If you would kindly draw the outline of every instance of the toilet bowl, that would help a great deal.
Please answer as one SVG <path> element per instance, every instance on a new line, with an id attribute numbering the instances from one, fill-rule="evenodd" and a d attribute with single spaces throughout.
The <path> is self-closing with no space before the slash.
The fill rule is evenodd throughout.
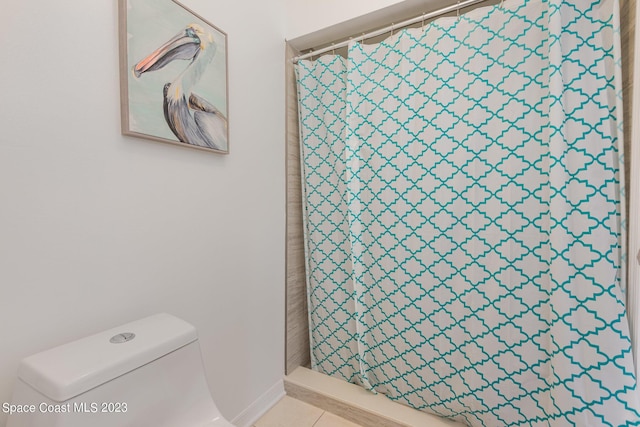
<path id="1" fill-rule="evenodd" d="M 120 427 L 234 427 L 221 414 L 211 397 L 205 378 L 200 349 L 195 328 L 187 322 L 167 314 L 159 314 L 130 323 L 27 357 L 21 362 L 11 404 L 7 407 L 9 415 L 7 427 Z"/>

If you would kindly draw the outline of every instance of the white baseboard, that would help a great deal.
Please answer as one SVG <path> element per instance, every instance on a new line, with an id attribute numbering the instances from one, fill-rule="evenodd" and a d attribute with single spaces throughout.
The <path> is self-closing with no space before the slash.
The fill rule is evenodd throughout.
<path id="1" fill-rule="evenodd" d="M 231 422 L 237 427 L 250 427 L 263 415 L 281 399 L 284 397 L 285 393 L 283 380 L 279 380 L 257 399 L 236 417 Z"/>

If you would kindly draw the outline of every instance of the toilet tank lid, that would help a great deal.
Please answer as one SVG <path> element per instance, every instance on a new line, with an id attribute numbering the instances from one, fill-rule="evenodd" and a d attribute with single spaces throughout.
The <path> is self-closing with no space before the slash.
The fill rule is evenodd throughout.
<path id="1" fill-rule="evenodd" d="M 28 357 L 22 360 L 18 370 L 19 378 L 52 400 L 59 402 L 65 401 L 161 357 L 196 340 L 197 336 L 195 327 L 183 320 L 168 314 L 163 313 L 155 315 L 95 334 Z M 133 339 L 127 339 L 126 333 L 136 334 Z M 121 342 L 111 343 L 112 337 Z"/>

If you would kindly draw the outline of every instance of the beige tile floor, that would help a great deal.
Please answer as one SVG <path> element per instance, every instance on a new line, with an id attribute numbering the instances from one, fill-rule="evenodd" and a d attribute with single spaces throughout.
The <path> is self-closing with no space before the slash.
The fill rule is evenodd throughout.
<path id="1" fill-rule="evenodd" d="M 253 427 L 363 427 L 361 426 L 311 405 L 287 396 L 285 396 L 272 408 L 255 423 Z"/>

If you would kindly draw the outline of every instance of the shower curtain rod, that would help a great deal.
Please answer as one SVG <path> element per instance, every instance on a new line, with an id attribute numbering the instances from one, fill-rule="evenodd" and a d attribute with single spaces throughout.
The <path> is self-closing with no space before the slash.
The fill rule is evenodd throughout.
<path id="1" fill-rule="evenodd" d="M 448 6 L 442 8 L 401 22 L 397 24 L 392 24 L 384 28 L 367 33 L 357 37 L 352 37 L 346 40 L 318 50 L 309 52 L 295 57 L 291 60 L 295 63 L 301 60 L 309 58 L 313 56 L 318 55 L 346 46 L 353 40 L 359 40 L 363 41 L 383 34 L 389 32 L 409 26 L 419 22 L 423 22 L 428 19 L 434 18 L 450 12 L 457 11 L 461 9 L 488 0 L 466 0 L 462 1 L 458 1 L 456 4 Z M 502 0 L 501 4 L 505 1 Z"/>

